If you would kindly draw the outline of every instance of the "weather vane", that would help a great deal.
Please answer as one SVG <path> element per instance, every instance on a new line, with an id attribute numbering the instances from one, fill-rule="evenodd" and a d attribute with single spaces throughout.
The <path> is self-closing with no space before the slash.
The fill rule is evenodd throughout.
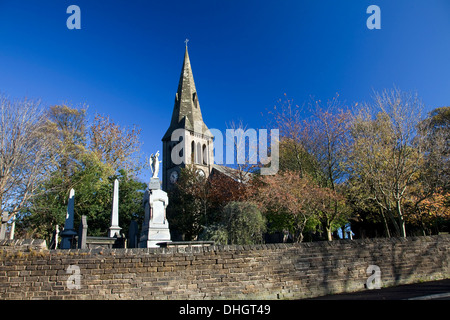
<path id="1" fill-rule="evenodd" d="M 187 39 L 184 41 L 187 48 L 189 40 L 190 39 L 185 38 Z"/>

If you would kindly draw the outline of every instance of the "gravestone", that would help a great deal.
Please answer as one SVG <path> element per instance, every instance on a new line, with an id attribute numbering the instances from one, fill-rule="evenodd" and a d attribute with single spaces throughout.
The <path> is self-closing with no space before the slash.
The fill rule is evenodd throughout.
<path id="1" fill-rule="evenodd" d="M 0 240 L 2 240 L 6 239 L 6 234 L 8 218 L 8 214 L 9 213 L 5 212 L 3 214 L 2 212 L 1 221 L 0 236 Z"/>
<path id="2" fill-rule="evenodd" d="M 49 248 L 52 249 L 57 249 L 58 247 L 59 236 L 60 230 L 59 232 L 59 227 L 57 224 L 56 227 L 54 231 L 53 232 L 52 237 Z"/>
<path id="3" fill-rule="evenodd" d="M 114 182 L 113 201 L 112 205 L 111 222 L 111 226 L 109 229 L 109 237 L 119 237 L 121 228 L 119 226 L 119 183 L 117 179 L 116 178 Z"/>
<path id="4" fill-rule="evenodd" d="M 87 236 L 87 231 L 88 227 L 87 222 L 87 217 L 84 215 L 83 215 L 79 226 L 78 241 L 78 248 L 81 249 L 85 249 L 87 248 L 86 244 Z"/>
<path id="5" fill-rule="evenodd" d="M 75 236 L 77 236 L 77 232 L 74 229 L 74 209 L 75 193 L 74 189 L 71 189 L 69 195 L 69 200 L 67 210 L 66 218 L 65 222 L 64 229 L 60 234 L 61 238 L 62 238 L 61 243 L 61 249 L 71 249 Z"/>
<path id="6" fill-rule="evenodd" d="M 139 234 L 138 225 L 137 221 L 133 220 L 130 223 L 128 237 L 128 248 L 137 248 L 138 246 L 138 242 Z"/>

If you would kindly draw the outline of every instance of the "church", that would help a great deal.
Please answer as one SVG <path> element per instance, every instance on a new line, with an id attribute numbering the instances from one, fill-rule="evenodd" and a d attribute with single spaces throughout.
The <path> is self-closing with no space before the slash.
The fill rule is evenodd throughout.
<path id="1" fill-rule="evenodd" d="M 198 174 L 207 179 L 215 175 L 222 176 L 240 183 L 245 182 L 251 177 L 251 173 L 245 173 L 245 177 L 238 170 L 222 165 L 214 164 L 214 136 L 208 128 L 203 119 L 188 52 L 187 42 L 177 90 L 174 103 L 170 125 L 162 139 L 163 144 L 162 175 L 162 184 L 163 190 L 168 191 L 177 181 L 180 175 L 180 170 L 187 165 L 195 165 Z"/>

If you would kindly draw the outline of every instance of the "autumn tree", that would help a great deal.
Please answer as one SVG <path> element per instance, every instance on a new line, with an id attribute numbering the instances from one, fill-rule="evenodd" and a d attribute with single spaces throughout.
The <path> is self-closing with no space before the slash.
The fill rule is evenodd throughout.
<path id="1" fill-rule="evenodd" d="M 215 204 L 217 206 L 221 208 L 228 203 L 232 201 L 247 201 L 254 191 L 253 181 L 255 176 L 254 174 L 248 172 L 243 175 L 242 171 L 223 166 L 218 167 L 216 165 L 214 173 L 209 176 L 209 184 L 211 197 Z"/>
<path id="2" fill-rule="evenodd" d="M 40 102 L 26 99 L 17 101 L 13 101 L 1 95 L 0 103 L 0 214 L 7 213 L 9 220 L 14 218 L 32 199 L 38 193 L 39 183 L 48 176 L 52 163 L 52 159 L 49 155 L 49 151 L 53 148 L 53 137 L 48 133 L 45 125 L 46 113 Z"/>
<path id="3" fill-rule="evenodd" d="M 322 195 L 330 194 L 328 201 L 322 202 L 320 206 L 323 209 L 318 216 L 327 235 L 328 240 L 332 241 L 332 231 L 345 222 L 350 211 L 346 208 L 344 199 L 339 196 L 342 182 L 346 173 L 342 164 L 345 158 L 344 148 L 348 137 L 351 112 L 343 106 L 337 96 L 327 101 L 324 106 L 321 100 L 312 100 L 309 104 L 310 116 L 306 114 L 305 107 L 296 105 L 289 99 L 282 101 L 269 112 L 273 126 L 280 128 L 280 170 L 293 170 L 299 173 L 300 177 L 308 175 L 323 189 Z M 333 196 L 329 193 L 331 189 Z"/>
<path id="4" fill-rule="evenodd" d="M 423 234 L 430 233 L 433 225 L 438 229 L 439 226 L 437 222 L 443 220 L 450 220 L 449 210 L 450 200 L 450 163 L 449 159 L 450 151 L 450 107 L 437 108 L 430 112 L 427 118 L 420 122 L 418 133 L 421 137 L 423 156 L 418 177 L 408 196 L 407 202 L 409 214 L 408 221 L 422 229 Z"/>
<path id="5" fill-rule="evenodd" d="M 142 197 L 140 190 L 144 187 L 122 167 L 130 168 L 135 173 L 131 165 L 137 163 L 130 159 L 138 149 L 138 131 L 123 130 L 107 118 L 97 117 L 91 127 L 87 120 L 87 108 L 73 108 L 63 105 L 50 107 L 45 124 L 46 131 L 52 135 L 53 147 L 49 152 L 49 157 L 52 161 L 51 173 L 39 184 L 40 195 L 29 203 L 23 213 L 23 218 L 20 225 L 22 233 L 31 233 L 48 239 L 56 224 L 63 224 L 67 206 L 69 189 L 74 188 L 76 192 L 75 201 L 75 222 L 79 221 L 82 215 L 87 215 L 90 235 L 101 235 L 107 232 L 110 222 L 113 179 L 119 176 L 120 189 L 118 194 L 127 195 L 128 200 L 125 202 L 119 197 L 121 208 L 133 208 L 133 212 L 121 211 L 121 222 L 127 222 L 133 213 L 139 214 L 140 210 L 135 206 L 136 198 Z M 116 143 L 114 141 L 123 137 L 124 141 Z M 123 148 L 130 148 L 126 152 Z"/>
<path id="6" fill-rule="evenodd" d="M 406 237 L 406 224 L 403 203 L 418 175 L 423 157 L 420 140 L 417 134 L 417 125 L 423 105 L 416 94 L 406 93 L 394 89 L 375 94 L 374 101 L 361 107 L 359 112 L 355 115 L 352 121 L 351 136 L 352 142 L 348 148 L 347 167 L 352 183 L 361 184 L 369 190 L 369 196 L 390 218 L 399 236 Z"/>
<path id="7" fill-rule="evenodd" d="M 424 156 L 423 165 L 421 169 L 422 173 L 420 180 L 425 183 L 425 187 L 429 192 L 433 193 L 435 188 L 439 188 L 444 192 L 450 191 L 450 163 L 449 159 L 450 153 L 450 107 L 437 108 L 430 112 L 427 118 L 420 122 L 419 127 L 419 134 L 421 135 L 422 149 Z"/>
<path id="8" fill-rule="evenodd" d="M 142 164 L 140 161 L 139 152 L 141 145 L 139 138 L 141 130 L 135 126 L 130 128 L 121 126 L 117 124 L 107 116 L 96 114 L 93 121 L 88 130 L 89 146 L 89 150 L 97 154 L 98 158 L 105 163 L 110 165 L 116 172 L 120 169 L 123 169 L 130 174 L 134 174 L 142 168 Z"/>
<path id="9" fill-rule="evenodd" d="M 280 170 L 283 171 L 287 170 L 299 172 L 300 176 L 307 174 L 314 176 L 316 172 L 317 162 L 312 155 L 308 153 L 307 147 L 305 144 L 306 139 L 308 133 L 305 126 L 305 111 L 303 106 L 295 105 L 292 99 L 288 99 L 285 93 L 285 100 L 279 99 L 278 104 L 274 106 L 273 110 L 268 111 L 268 127 L 279 129 L 280 136 L 279 147 L 279 153 L 280 157 L 279 162 Z"/>
<path id="10" fill-rule="evenodd" d="M 308 222 L 318 218 L 318 214 L 325 209 L 326 203 L 336 195 L 328 188 L 322 188 L 311 178 L 307 175 L 301 176 L 298 172 L 290 171 L 284 171 L 272 176 L 261 176 L 261 184 L 255 197 L 255 201 L 266 216 L 269 222 L 274 221 L 278 222 L 278 227 L 282 227 L 287 229 L 293 237 L 293 242 L 301 242 L 304 237 L 304 232 Z M 281 221 L 276 218 L 283 217 Z"/>
<path id="11" fill-rule="evenodd" d="M 450 222 L 450 205 L 449 201 L 450 197 L 450 193 L 443 192 L 441 188 L 432 194 L 424 198 L 420 192 L 413 192 L 405 201 L 405 211 L 408 212 L 407 221 L 412 225 L 421 228 L 423 236 L 432 234 L 434 228 L 438 234 L 441 222 Z M 418 188 L 420 188 L 419 184 Z"/>
<path id="12" fill-rule="evenodd" d="M 49 108 L 46 123 L 46 130 L 51 133 L 54 139 L 50 156 L 53 161 L 53 168 L 51 177 L 56 183 L 52 186 L 52 190 L 66 192 L 75 186 L 75 182 L 72 178 L 76 172 L 82 168 L 82 158 L 88 153 L 86 142 L 86 119 L 87 107 L 75 108 L 68 107 L 67 105 L 54 105 Z"/>
<path id="13" fill-rule="evenodd" d="M 311 118 L 304 121 L 305 132 L 304 137 L 304 144 L 308 153 L 315 159 L 317 164 L 314 171 L 314 177 L 323 190 L 318 190 L 322 195 L 320 204 L 319 217 L 323 227 L 326 230 L 328 242 L 332 240 L 332 231 L 347 221 L 350 211 L 345 203 L 345 199 L 342 195 L 342 184 L 346 177 L 346 173 L 344 165 L 346 154 L 345 148 L 349 137 L 349 125 L 351 117 L 351 113 L 349 109 L 344 107 L 338 99 L 340 95 L 336 95 L 333 99 L 327 101 L 324 107 L 320 99 L 312 102 L 312 108 L 313 112 Z M 329 197 L 325 197 L 328 193 Z"/>

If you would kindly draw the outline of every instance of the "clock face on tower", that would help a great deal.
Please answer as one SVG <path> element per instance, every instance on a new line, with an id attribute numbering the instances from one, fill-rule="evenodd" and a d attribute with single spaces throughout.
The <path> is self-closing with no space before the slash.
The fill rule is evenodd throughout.
<path id="1" fill-rule="evenodd" d="M 177 182 L 178 178 L 178 172 L 176 171 L 172 171 L 170 175 L 170 182 L 173 184 Z"/>
<path id="2" fill-rule="evenodd" d="M 202 169 L 198 169 L 196 172 L 199 177 L 203 178 L 205 177 L 205 173 Z"/>

